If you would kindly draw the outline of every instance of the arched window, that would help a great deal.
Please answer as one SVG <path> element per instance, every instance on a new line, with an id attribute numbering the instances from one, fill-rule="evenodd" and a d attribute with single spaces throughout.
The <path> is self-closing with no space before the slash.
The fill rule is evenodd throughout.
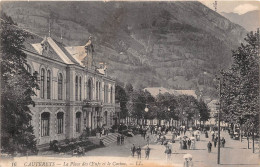
<path id="1" fill-rule="evenodd" d="M 59 73 L 58 78 L 58 99 L 61 100 L 62 100 L 62 96 L 63 86 L 63 77 L 61 73 Z"/>
<path id="2" fill-rule="evenodd" d="M 48 112 L 43 112 L 41 115 L 41 136 L 47 136 L 51 135 L 49 134 L 49 130 L 50 124 L 49 126 L 50 122 L 50 113 Z"/>
<path id="3" fill-rule="evenodd" d="M 113 103 L 113 87 L 111 85 L 110 96 L 110 103 Z"/>
<path id="4" fill-rule="evenodd" d="M 51 97 L 51 72 L 49 69 L 47 72 L 47 99 L 50 99 Z"/>
<path id="5" fill-rule="evenodd" d="M 81 102 L 82 98 L 82 86 L 81 77 L 79 77 L 79 99 Z"/>
<path id="6" fill-rule="evenodd" d="M 62 134 L 63 132 L 64 118 L 64 113 L 62 112 L 58 112 L 57 115 L 57 132 L 58 134 Z"/>
<path id="7" fill-rule="evenodd" d="M 92 100 L 92 81 L 90 78 L 88 81 L 87 93 L 89 93 L 87 95 L 89 100 Z"/>
<path id="8" fill-rule="evenodd" d="M 75 83 L 75 99 L 77 102 L 78 98 L 78 76 L 76 76 Z"/>
<path id="9" fill-rule="evenodd" d="M 76 114 L 76 132 L 80 132 L 81 130 L 81 114 L 82 113 L 78 112 Z"/>
<path id="10" fill-rule="evenodd" d="M 99 87 L 98 82 L 97 80 L 96 85 L 96 100 L 99 100 L 99 96 L 98 89 L 99 91 L 98 85 Z"/>
<path id="11" fill-rule="evenodd" d="M 45 88 L 45 70 L 43 69 L 41 69 L 41 82 L 40 87 L 41 85 L 40 90 L 41 98 L 43 99 L 44 98 Z"/>

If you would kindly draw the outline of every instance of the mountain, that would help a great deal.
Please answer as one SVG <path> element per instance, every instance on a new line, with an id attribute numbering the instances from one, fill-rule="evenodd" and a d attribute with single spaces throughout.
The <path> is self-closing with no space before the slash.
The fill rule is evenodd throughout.
<path id="1" fill-rule="evenodd" d="M 240 15 L 236 13 L 228 13 L 222 12 L 221 14 L 225 17 L 231 21 L 244 27 L 246 30 L 251 31 L 256 31 L 258 27 L 259 29 L 260 27 L 260 10 L 253 10 L 255 11 L 251 11 L 244 14 Z"/>
<path id="2" fill-rule="evenodd" d="M 231 50 L 237 48 L 247 33 L 245 29 L 238 25 L 231 22 L 227 19 L 205 6 L 199 2 L 3 2 L 2 9 L 17 22 L 19 26 L 23 27 L 42 36 L 48 35 L 49 23 L 51 28 L 51 36 L 59 41 L 62 34 L 64 44 L 68 46 L 84 45 L 91 34 L 94 38 L 95 52 L 95 62 L 106 62 L 108 65 L 108 72 L 119 81 L 132 83 L 136 88 L 153 87 L 163 87 L 177 89 L 200 89 L 204 88 L 204 93 L 212 95 L 215 90 L 213 80 L 218 69 L 226 67 L 231 63 Z"/>

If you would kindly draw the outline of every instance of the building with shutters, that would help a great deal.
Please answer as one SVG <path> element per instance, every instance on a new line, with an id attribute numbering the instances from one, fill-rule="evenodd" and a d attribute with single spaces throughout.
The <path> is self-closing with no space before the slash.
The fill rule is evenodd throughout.
<path id="1" fill-rule="evenodd" d="M 102 126 L 109 127 L 117 123 L 118 115 L 115 102 L 115 80 L 109 77 L 104 66 L 97 67 L 93 65 L 93 56 L 94 48 L 90 38 L 87 44 L 83 46 L 66 47 L 61 43 L 56 41 L 50 37 L 44 39 L 36 37 L 25 42 L 26 51 L 28 64 L 27 68 L 30 73 L 38 72 L 38 83 L 40 87 L 40 90 L 35 90 L 36 94 L 33 98 L 36 107 L 31 106 L 32 115 L 32 119 L 31 123 L 34 128 L 35 135 L 37 139 L 37 144 L 40 145 L 48 143 L 53 140 L 63 140 L 67 138 L 77 138 L 82 134 L 84 129 L 88 128 L 92 130 Z"/>

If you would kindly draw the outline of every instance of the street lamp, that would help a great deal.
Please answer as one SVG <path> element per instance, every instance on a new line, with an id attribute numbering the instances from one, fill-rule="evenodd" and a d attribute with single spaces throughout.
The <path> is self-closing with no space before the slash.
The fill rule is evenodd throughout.
<path id="1" fill-rule="evenodd" d="M 220 119 L 221 105 L 221 93 L 222 85 L 222 81 L 221 74 L 219 78 L 218 77 L 219 83 L 219 103 L 218 118 L 218 153 L 217 160 L 217 164 L 220 164 Z"/>
<path id="2" fill-rule="evenodd" d="M 147 105 L 146 103 L 145 112 L 148 112 L 149 110 L 147 106 Z"/>

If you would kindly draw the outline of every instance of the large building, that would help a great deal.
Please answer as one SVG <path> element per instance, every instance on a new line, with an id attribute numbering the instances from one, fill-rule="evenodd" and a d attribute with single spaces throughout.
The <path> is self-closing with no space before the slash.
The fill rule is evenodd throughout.
<path id="1" fill-rule="evenodd" d="M 28 64 L 27 68 L 31 73 L 38 72 L 38 83 L 40 87 L 40 90 L 35 90 L 36 94 L 33 98 L 36 105 L 31 107 L 32 115 L 32 119 L 31 123 L 34 128 L 34 130 L 38 145 L 46 144 L 53 140 L 63 140 L 67 138 L 74 138 L 78 137 L 82 134 L 84 129 L 88 128 L 92 130 L 102 126 L 109 127 L 117 123 L 117 115 L 115 107 L 115 81 L 108 76 L 106 72 L 106 67 L 103 66 L 97 67 L 93 65 L 93 56 L 94 48 L 90 38 L 85 46 L 81 46 L 67 47 L 49 37 L 43 39 L 35 36 L 33 39 L 31 39 L 25 43 Z"/>

